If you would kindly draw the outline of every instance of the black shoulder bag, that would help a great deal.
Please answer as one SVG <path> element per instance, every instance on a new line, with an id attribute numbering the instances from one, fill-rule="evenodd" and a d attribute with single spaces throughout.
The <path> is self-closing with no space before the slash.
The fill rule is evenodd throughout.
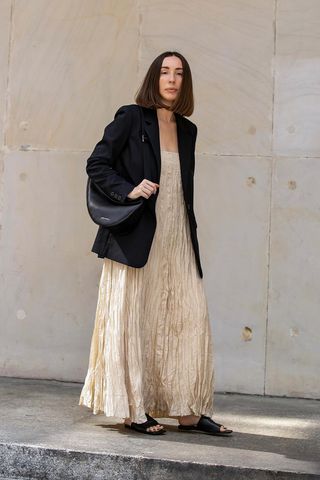
<path id="1" fill-rule="evenodd" d="M 131 199 L 127 197 L 124 203 L 117 202 L 111 197 L 110 197 L 98 187 L 89 176 L 87 183 L 86 196 L 88 212 L 92 220 L 99 225 L 107 228 L 114 232 L 125 233 L 129 231 L 133 228 L 140 218 L 144 207 L 144 197 L 140 197 L 136 199 Z M 140 105 L 139 109 L 141 124 L 141 137 L 143 143 L 144 141 L 144 120 Z M 144 150 L 142 144 L 142 155 L 144 155 Z"/>

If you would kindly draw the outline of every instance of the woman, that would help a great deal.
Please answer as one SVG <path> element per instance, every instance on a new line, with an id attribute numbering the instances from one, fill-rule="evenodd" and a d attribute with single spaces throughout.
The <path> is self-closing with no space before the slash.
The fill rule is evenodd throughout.
<path id="1" fill-rule="evenodd" d="M 121 106 L 116 113 L 114 121 L 107 125 L 102 139 L 96 146 L 87 163 L 87 173 L 102 190 L 120 203 L 140 197 L 144 198 L 145 206 L 141 217 L 132 231 L 122 234 L 100 227 L 92 249 L 99 257 L 104 258 L 88 370 L 79 403 L 93 409 L 94 414 L 102 412 L 107 416 L 124 418 L 125 426 L 140 432 L 156 435 L 165 433 L 165 429 L 153 417 L 172 417 L 178 420 L 180 430 L 196 430 L 217 435 L 225 435 L 233 432 L 213 421 L 213 348 L 196 230 L 197 226 L 193 208 L 193 181 L 197 127 L 183 116 L 193 113 L 193 94 L 190 68 L 185 58 L 177 52 L 164 52 L 153 61 L 136 96 L 136 104 Z M 139 104 L 143 109 L 144 131 L 140 129 Z"/>

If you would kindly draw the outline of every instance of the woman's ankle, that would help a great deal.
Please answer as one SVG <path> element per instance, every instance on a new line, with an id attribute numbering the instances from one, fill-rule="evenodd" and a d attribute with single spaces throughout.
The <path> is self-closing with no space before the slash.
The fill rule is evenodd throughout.
<path id="1" fill-rule="evenodd" d="M 199 414 L 199 416 L 191 414 L 192 415 L 179 416 L 178 418 L 179 424 L 184 425 L 190 425 L 197 424 L 201 417 Z"/>

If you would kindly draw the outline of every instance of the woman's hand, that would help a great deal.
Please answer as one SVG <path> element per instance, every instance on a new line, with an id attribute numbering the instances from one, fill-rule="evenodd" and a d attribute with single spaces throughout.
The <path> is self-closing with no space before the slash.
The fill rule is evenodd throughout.
<path id="1" fill-rule="evenodd" d="M 147 179 L 143 179 L 141 183 L 134 188 L 134 189 L 126 196 L 131 199 L 136 199 L 141 196 L 147 199 L 152 195 L 150 194 L 155 194 L 159 185 L 159 184 L 153 182 Z"/>

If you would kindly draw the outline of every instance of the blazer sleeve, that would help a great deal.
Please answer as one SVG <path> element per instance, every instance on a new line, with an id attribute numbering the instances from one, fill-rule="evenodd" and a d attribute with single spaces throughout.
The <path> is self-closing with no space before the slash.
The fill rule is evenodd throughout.
<path id="1" fill-rule="evenodd" d="M 114 120 L 105 127 L 103 137 L 97 144 L 87 161 L 86 171 L 88 175 L 103 192 L 114 200 L 124 203 L 128 194 L 132 191 L 135 186 L 119 175 L 113 167 L 116 159 L 121 152 L 126 142 L 130 135 L 133 119 L 132 110 L 127 106 L 121 106 L 115 114 Z"/>

